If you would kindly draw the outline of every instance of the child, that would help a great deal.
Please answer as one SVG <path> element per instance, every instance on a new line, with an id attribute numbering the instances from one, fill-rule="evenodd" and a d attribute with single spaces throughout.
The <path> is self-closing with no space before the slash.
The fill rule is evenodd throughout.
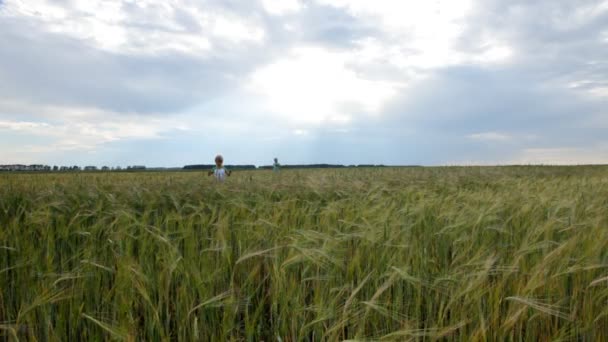
<path id="1" fill-rule="evenodd" d="M 280 163 L 279 165 L 278 160 L 275 156 L 274 160 L 273 169 L 274 172 L 279 172 L 280 170 Z"/>
<path id="2" fill-rule="evenodd" d="M 212 173 L 215 177 L 217 181 L 224 181 L 226 176 L 230 176 L 231 175 L 231 171 L 227 170 L 223 165 L 223 158 L 220 154 L 215 157 L 215 162 L 216 166 L 210 171 L 208 172 L 208 176 L 212 175 Z"/>

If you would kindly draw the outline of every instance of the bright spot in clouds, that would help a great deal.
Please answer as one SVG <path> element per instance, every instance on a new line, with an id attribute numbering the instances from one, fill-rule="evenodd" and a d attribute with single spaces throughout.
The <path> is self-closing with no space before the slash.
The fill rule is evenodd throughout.
<path id="1" fill-rule="evenodd" d="M 335 123 L 346 123 L 350 121 L 353 113 L 361 112 L 371 115 L 378 113 L 384 103 L 396 93 L 399 85 L 388 82 L 366 79 L 348 67 L 349 56 L 343 53 L 330 51 L 317 47 L 300 47 L 292 50 L 287 57 L 256 70 L 252 75 L 248 87 L 250 91 L 261 95 L 266 108 L 281 117 L 297 123 L 317 124 L 322 122 Z"/>
<path id="2" fill-rule="evenodd" d="M 466 24 L 465 18 L 472 8 L 472 0 L 430 1 L 405 1 L 383 0 L 370 1 L 362 0 L 318 0 L 322 3 L 339 8 L 345 9 L 357 18 L 372 22 L 385 32 L 392 42 L 389 46 L 382 46 L 383 53 L 398 48 L 398 53 L 391 56 L 392 62 L 403 67 L 432 68 L 460 62 L 462 58 L 461 53 L 454 48 L 455 40 L 459 38 Z"/>
<path id="3" fill-rule="evenodd" d="M 299 11 L 303 6 L 299 0 L 262 0 L 262 3 L 266 11 L 270 13 L 275 15 L 279 15 L 291 13 Z"/>

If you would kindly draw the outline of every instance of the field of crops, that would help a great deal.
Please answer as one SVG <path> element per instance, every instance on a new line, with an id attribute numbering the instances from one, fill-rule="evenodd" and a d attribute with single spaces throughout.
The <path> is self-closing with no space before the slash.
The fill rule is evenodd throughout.
<path id="1" fill-rule="evenodd" d="M 238 171 L 222 185 L 198 172 L 0 174 L 0 339 L 55 341 L 147 340 L 212 341 L 391 340 L 575 340 L 608 341 L 608 167 L 453 167 L 319 170 L 285 170 L 278 175 L 268 171 Z"/>

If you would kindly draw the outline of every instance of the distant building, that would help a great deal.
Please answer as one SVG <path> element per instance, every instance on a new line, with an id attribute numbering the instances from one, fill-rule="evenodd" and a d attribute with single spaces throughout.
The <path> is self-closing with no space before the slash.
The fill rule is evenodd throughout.
<path id="1" fill-rule="evenodd" d="M 97 169 L 97 167 L 95 166 L 85 166 L 84 169 L 86 171 L 96 171 Z"/>

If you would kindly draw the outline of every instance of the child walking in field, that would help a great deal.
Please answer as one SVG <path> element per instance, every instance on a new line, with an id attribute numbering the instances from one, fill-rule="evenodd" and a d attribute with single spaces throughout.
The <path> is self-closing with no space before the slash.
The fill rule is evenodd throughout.
<path id="1" fill-rule="evenodd" d="M 220 154 L 215 157 L 215 162 L 216 166 L 210 171 L 208 172 L 208 176 L 213 175 L 215 176 L 216 180 L 222 182 L 225 180 L 226 176 L 230 176 L 231 175 L 231 171 L 227 170 L 223 165 L 223 158 Z"/>
<path id="2" fill-rule="evenodd" d="M 276 174 L 277 173 L 280 171 L 280 165 L 277 158 L 275 156 L 273 166 L 273 170 Z"/>

